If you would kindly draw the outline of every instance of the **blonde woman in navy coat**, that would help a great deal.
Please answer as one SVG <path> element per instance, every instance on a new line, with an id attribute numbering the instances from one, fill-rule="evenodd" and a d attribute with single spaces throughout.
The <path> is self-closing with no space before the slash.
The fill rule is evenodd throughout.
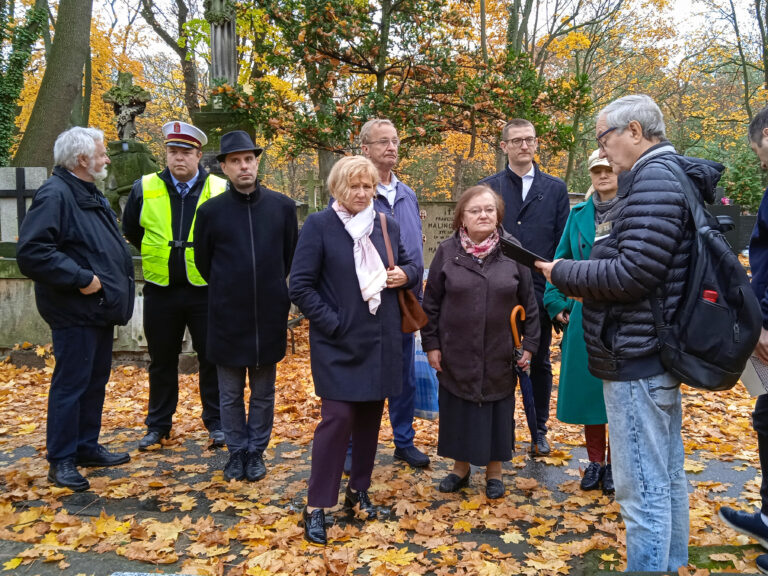
<path id="1" fill-rule="evenodd" d="M 411 262 L 401 244 L 398 223 L 387 217 L 388 232 L 395 259 L 395 267 L 387 271 L 387 255 L 379 216 L 372 206 L 379 174 L 372 163 L 362 156 L 344 157 L 332 168 L 327 185 L 335 200 L 330 207 L 309 216 L 301 230 L 290 275 L 290 296 L 310 322 L 311 363 L 316 395 L 321 398 L 321 420 L 315 431 L 312 454 L 312 466 L 308 489 L 308 503 L 303 515 L 305 538 L 311 543 L 324 545 L 326 541 L 324 509 L 336 506 L 346 450 L 350 437 L 354 436 L 351 474 L 345 497 L 345 508 L 352 509 L 357 505 L 372 520 L 377 515 L 368 495 L 377 446 L 380 423 L 385 399 L 400 393 L 402 386 L 402 338 L 397 290 L 414 286 L 418 280 L 417 266 Z"/>

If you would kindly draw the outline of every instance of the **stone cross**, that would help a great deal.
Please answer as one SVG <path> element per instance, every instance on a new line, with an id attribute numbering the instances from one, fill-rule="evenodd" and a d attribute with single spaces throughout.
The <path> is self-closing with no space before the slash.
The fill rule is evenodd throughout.
<path id="1" fill-rule="evenodd" d="M 132 83 L 133 77 L 131 73 L 125 72 L 118 72 L 118 80 L 116 85 L 103 94 L 103 100 L 108 103 L 112 103 L 117 122 L 118 139 L 123 140 L 133 140 L 136 136 L 135 117 L 144 112 L 146 105 L 151 99 L 150 93 Z"/>

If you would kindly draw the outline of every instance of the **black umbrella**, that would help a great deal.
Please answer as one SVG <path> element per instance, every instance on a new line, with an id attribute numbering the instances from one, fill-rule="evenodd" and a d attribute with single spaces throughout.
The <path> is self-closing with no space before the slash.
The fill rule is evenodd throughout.
<path id="1" fill-rule="evenodd" d="M 531 441 L 531 451 L 538 455 L 538 433 L 535 404 L 534 403 L 533 386 L 530 376 L 530 364 L 523 369 L 515 362 L 515 367 L 517 371 L 527 423 L 530 431 Z M 518 332 L 517 320 L 519 314 L 521 322 L 525 320 L 525 311 L 522 305 L 516 305 L 511 312 L 510 321 L 515 344 L 515 360 L 519 360 L 523 355 L 522 341 Z"/>

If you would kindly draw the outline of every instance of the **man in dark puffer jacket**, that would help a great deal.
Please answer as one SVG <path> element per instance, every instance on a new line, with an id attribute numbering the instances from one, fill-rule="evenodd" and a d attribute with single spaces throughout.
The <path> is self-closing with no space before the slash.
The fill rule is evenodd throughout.
<path id="1" fill-rule="evenodd" d="M 583 298 L 583 323 L 591 373 L 605 381 L 603 387 L 611 438 L 611 453 L 616 490 L 627 532 L 627 571 L 676 571 L 678 567 L 687 565 L 689 524 L 688 496 L 681 429 L 682 416 L 680 383 L 666 372 L 660 361 L 657 338 L 649 301 L 651 297 L 661 298 L 665 320 L 670 321 L 684 294 L 694 230 L 682 185 L 664 162 L 678 162 L 705 199 L 711 200 L 723 166 L 712 162 L 679 156 L 665 137 L 664 119 L 657 105 L 646 95 L 632 95 L 614 101 L 599 113 L 595 130 L 602 157 L 606 157 L 619 175 L 619 200 L 604 224 L 598 229 L 590 261 L 559 260 L 551 264 L 537 264 L 548 279 L 566 295 Z"/>

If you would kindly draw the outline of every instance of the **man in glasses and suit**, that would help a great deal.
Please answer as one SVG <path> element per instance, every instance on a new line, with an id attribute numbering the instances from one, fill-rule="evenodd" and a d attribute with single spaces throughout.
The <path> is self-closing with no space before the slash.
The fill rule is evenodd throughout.
<path id="1" fill-rule="evenodd" d="M 530 121 L 523 119 L 512 119 L 503 127 L 500 146 L 509 161 L 504 170 L 480 181 L 501 195 L 505 203 L 505 214 L 502 227 L 520 241 L 523 247 L 545 258 L 552 259 L 563 232 L 570 209 L 566 186 L 563 180 L 542 172 L 535 160 L 538 144 L 535 128 Z M 541 328 L 541 336 L 538 351 L 531 360 L 530 373 L 534 391 L 534 400 L 537 417 L 538 439 L 536 446 L 531 446 L 531 452 L 535 455 L 546 455 L 551 452 L 546 436 L 552 385 L 552 375 L 550 351 L 552 323 L 542 304 L 546 283 L 542 274 L 534 274 L 533 278 Z"/>

